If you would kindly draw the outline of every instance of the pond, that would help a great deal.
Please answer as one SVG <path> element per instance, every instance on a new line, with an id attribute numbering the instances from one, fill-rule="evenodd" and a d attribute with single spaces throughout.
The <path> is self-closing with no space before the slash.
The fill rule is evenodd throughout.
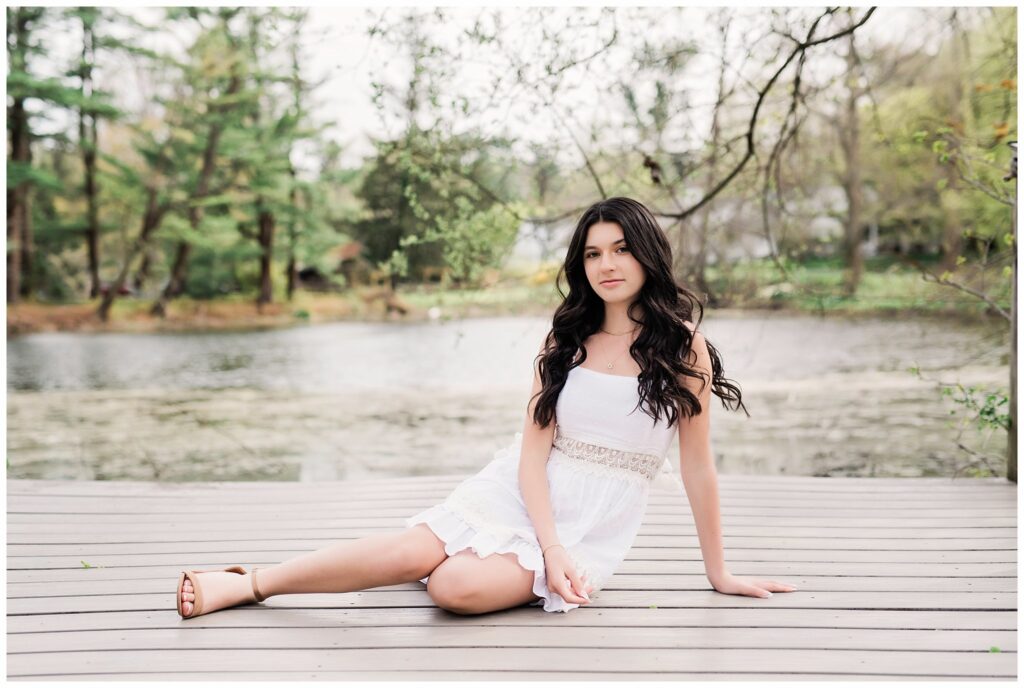
<path id="1" fill-rule="evenodd" d="M 12 338 L 7 347 L 7 477 L 165 481 L 270 480 L 305 481 L 424 475 L 467 475 L 482 467 L 523 428 L 531 381 L 531 362 L 551 321 L 542 317 L 499 317 L 413 323 L 333 323 L 257 332 L 172 334 L 46 333 Z M 1004 476 L 1006 433 L 958 427 L 964 409 L 939 393 L 938 382 L 980 385 L 991 391 L 1008 388 L 1009 330 L 998 323 L 982 325 L 932 319 L 828 318 L 761 313 L 710 314 L 701 329 L 722 355 L 727 377 L 739 383 L 750 415 L 729 411 L 712 397 L 712 444 L 720 473 L 826 476 L 949 476 L 972 459 L 956 443 L 992 456 L 988 463 Z M 678 439 L 668 455 L 677 471 Z M 924 381 L 907 370 L 919 366 Z"/>

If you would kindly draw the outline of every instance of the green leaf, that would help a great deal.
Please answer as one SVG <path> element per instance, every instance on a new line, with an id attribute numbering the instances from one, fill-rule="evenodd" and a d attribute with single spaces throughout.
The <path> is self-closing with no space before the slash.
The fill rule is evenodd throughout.
<path id="1" fill-rule="evenodd" d="M 12 189 L 25 182 L 33 186 L 62 192 L 65 186 L 59 178 L 49 171 L 36 167 L 29 163 L 7 160 L 7 189 Z"/>
<path id="2" fill-rule="evenodd" d="M 7 82 L 8 96 L 15 99 L 20 98 L 37 98 L 64 107 L 69 107 L 81 100 L 82 96 L 79 90 L 65 85 L 59 79 L 53 78 L 39 79 L 23 71 L 13 71 L 9 72 Z"/>
<path id="3" fill-rule="evenodd" d="M 158 167 L 154 164 L 148 168 L 144 166 L 140 166 L 141 170 L 137 169 L 127 162 L 116 156 L 100 152 L 98 158 L 115 170 L 105 172 L 109 177 L 129 186 L 141 189 L 147 188 L 142 176 L 152 174 L 152 167 Z"/>
<path id="4" fill-rule="evenodd" d="M 196 199 L 189 199 L 189 205 L 195 207 L 203 207 L 203 208 L 222 205 L 230 205 L 238 201 L 237 195 L 226 193 L 224 194 L 212 195 Z"/>

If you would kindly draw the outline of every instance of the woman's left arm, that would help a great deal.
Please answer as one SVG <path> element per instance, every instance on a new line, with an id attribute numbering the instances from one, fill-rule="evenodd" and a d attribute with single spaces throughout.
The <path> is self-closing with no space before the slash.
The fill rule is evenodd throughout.
<path id="1" fill-rule="evenodd" d="M 724 559 L 717 474 L 710 439 L 711 382 L 712 370 L 710 355 L 703 335 L 694 331 L 691 358 L 687 363 L 706 376 L 706 383 L 698 378 L 685 377 L 683 382 L 701 402 L 701 413 L 692 417 L 679 419 L 680 473 L 696 526 L 707 578 L 717 592 L 768 598 L 773 590 L 787 592 L 795 590 L 792 586 L 768 580 L 738 578 L 728 571 Z M 692 361 L 695 353 L 697 362 Z"/>

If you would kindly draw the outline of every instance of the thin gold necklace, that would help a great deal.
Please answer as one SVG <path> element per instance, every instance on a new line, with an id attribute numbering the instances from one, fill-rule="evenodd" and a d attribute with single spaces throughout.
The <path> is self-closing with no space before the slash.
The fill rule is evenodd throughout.
<path id="1" fill-rule="evenodd" d="M 607 331 L 600 327 L 600 331 L 614 336 L 622 336 L 626 334 L 630 334 L 634 332 L 638 329 L 638 325 L 629 331 L 622 333 L 612 333 Z"/>
<path id="2" fill-rule="evenodd" d="M 607 369 L 609 370 L 613 369 L 614 363 L 618 361 L 623 355 L 629 351 L 628 347 L 624 352 L 620 353 L 613 361 L 607 364 Z M 607 332 L 602 329 L 601 332 Z M 627 332 L 622 334 L 631 334 Z M 637 328 L 634 328 L 634 333 Z M 611 332 L 607 334 L 612 334 Z"/>

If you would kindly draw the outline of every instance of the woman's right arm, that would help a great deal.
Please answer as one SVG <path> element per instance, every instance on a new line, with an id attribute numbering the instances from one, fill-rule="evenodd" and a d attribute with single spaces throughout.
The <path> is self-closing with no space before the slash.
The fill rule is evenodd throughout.
<path id="1" fill-rule="evenodd" d="M 521 454 L 518 474 L 520 490 L 545 560 L 549 589 L 559 593 L 568 603 L 587 604 L 591 600 L 578 594 L 592 588 L 578 577 L 565 548 L 560 545 L 551 507 L 549 486 L 547 474 L 547 463 L 553 442 L 555 427 L 554 421 L 543 427 L 534 422 L 534 411 L 539 397 L 534 398 L 543 387 L 535 361 L 533 384 L 523 432 Z"/>
<path id="2" fill-rule="evenodd" d="M 522 496 L 542 550 L 559 543 L 552 512 L 546 465 L 553 443 L 555 423 L 551 422 L 546 428 L 534 422 L 534 411 L 539 398 L 535 396 L 541 391 L 542 385 L 536 361 L 534 367 L 533 384 L 522 436 L 522 450 L 519 466 L 519 480 Z"/>

